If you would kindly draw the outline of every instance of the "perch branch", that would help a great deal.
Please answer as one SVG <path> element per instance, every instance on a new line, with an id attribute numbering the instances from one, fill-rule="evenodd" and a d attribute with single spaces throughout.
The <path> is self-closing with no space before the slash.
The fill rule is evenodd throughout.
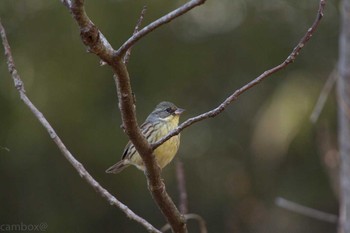
<path id="1" fill-rule="evenodd" d="M 79 26 L 81 39 L 86 46 L 89 52 L 96 54 L 101 60 L 109 65 L 113 69 L 119 102 L 119 106 L 123 123 L 123 129 L 139 153 L 143 160 L 146 168 L 146 175 L 148 183 L 148 187 L 151 193 L 153 198 L 171 226 L 174 232 L 187 232 L 187 229 L 184 217 L 180 213 L 166 191 L 165 186 L 161 178 L 160 169 L 157 164 L 153 155 L 153 149 L 142 134 L 138 125 L 135 112 L 134 100 L 131 88 L 129 74 L 123 59 L 126 51 L 140 39 L 155 29 L 165 24 L 187 12 L 196 6 L 202 4 L 206 0 L 193 0 L 155 21 L 141 30 L 130 38 L 117 52 L 113 49 L 104 36 L 92 22 L 87 15 L 84 8 L 84 0 L 60 0 L 69 10 Z"/>
<path id="2" fill-rule="evenodd" d="M 166 136 L 161 139 L 155 143 L 152 144 L 152 148 L 155 149 L 173 136 L 177 135 L 184 129 L 195 123 L 199 122 L 205 119 L 214 117 L 221 113 L 225 110 L 227 106 L 236 100 L 239 96 L 258 84 L 265 79 L 275 73 L 285 68 L 294 61 L 299 54 L 302 49 L 305 45 L 310 39 L 317 28 L 323 16 L 326 3 L 326 0 L 320 0 L 317 14 L 316 18 L 311 27 L 310 27 L 290 54 L 282 63 L 262 73 L 262 74 L 239 89 L 238 89 L 218 106 L 212 110 L 189 119 L 184 122 Z"/>
<path id="3" fill-rule="evenodd" d="M 125 131 L 128 135 L 133 144 L 140 154 L 145 164 L 146 168 L 146 174 L 148 181 L 148 187 L 153 197 L 156 202 L 169 223 L 172 227 L 174 232 L 187 232 L 185 221 L 183 217 L 177 209 L 175 205 L 167 193 L 163 182 L 161 176 L 160 168 L 158 166 L 152 153 L 153 151 L 144 136 L 140 133 L 137 124 L 136 128 L 130 129 L 135 126 L 132 124 L 137 123 L 132 121 L 125 113 L 127 112 L 125 107 L 126 105 L 125 101 L 130 101 L 133 99 L 129 97 L 131 96 L 125 94 L 127 89 L 124 85 L 130 85 L 130 82 L 122 81 L 130 78 L 129 77 L 125 65 L 122 61 L 119 61 L 118 67 L 122 68 L 115 70 L 118 78 L 115 78 L 115 80 L 120 98 L 120 106 L 122 113 L 122 117 Z"/>
<path id="4" fill-rule="evenodd" d="M 125 205 L 112 195 L 105 189 L 95 180 L 78 160 L 71 154 L 50 124 L 43 115 L 30 100 L 25 93 L 24 84 L 19 75 L 15 67 L 14 61 L 4 28 L 0 20 L 0 32 L 7 61 L 9 71 L 12 77 L 15 86 L 19 93 L 21 99 L 27 106 L 31 110 L 34 115 L 48 132 L 51 138 L 64 156 L 76 170 L 79 174 L 89 185 L 93 187 L 95 191 L 108 201 L 110 204 L 115 206 L 122 210 L 126 215 L 129 218 L 137 222 L 142 225 L 150 232 L 160 232 L 144 219 L 137 215 Z"/>

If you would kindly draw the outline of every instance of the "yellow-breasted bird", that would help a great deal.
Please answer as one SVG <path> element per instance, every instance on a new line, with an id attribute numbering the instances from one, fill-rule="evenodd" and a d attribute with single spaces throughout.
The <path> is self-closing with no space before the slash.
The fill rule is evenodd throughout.
<path id="1" fill-rule="evenodd" d="M 140 126 L 141 131 L 146 138 L 149 143 L 154 143 L 156 142 L 178 126 L 180 116 L 185 110 L 177 107 L 173 103 L 169 102 L 160 102 L 153 111 L 147 118 L 145 122 Z M 139 170 L 145 171 L 145 167 L 142 159 L 132 143 L 129 141 L 126 146 L 121 160 L 106 170 L 106 173 L 118 173 L 130 165 L 135 165 Z M 155 149 L 153 153 L 159 166 L 161 169 L 171 162 L 178 150 L 180 142 L 180 134 L 171 138 Z"/>

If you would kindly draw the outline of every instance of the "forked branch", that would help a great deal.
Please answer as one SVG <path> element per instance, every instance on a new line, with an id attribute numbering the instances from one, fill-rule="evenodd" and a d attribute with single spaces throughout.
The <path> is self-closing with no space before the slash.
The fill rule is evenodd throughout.
<path id="1" fill-rule="evenodd" d="M 145 14 L 147 10 L 147 6 L 145 5 L 142 10 L 140 14 L 140 16 L 138 20 L 134 30 L 133 35 L 137 34 L 139 31 L 139 27 L 140 29 L 143 20 L 145 16 Z M 127 65 L 131 55 L 131 51 L 132 47 L 128 47 L 130 48 L 127 50 L 123 59 L 124 64 L 126 64 Z"/>
<path id="2" fill-rule="evenodd" d="M 134 105 L 134 100 L 130 83 L 129 73 L 123 60 L 126 52 L 139 40 L 150 32 L 180 16 L 197 6 L 205 2 L 205 0 L 192 0 L 173 11 L 150 24 L 136 33 L 116 51 L 111 47 L 109 42 L 92 22 L 87 15 L 84 8 L 84 0 L 60 0 L 69 10 L 79 26 L 81 38 L 83 42 L 87 47 L 89 51 L 98 55 L 100 59 L 109 65 L 113 69 L 119 102 L 119 106 L 123 123 L 123 129 L 139 153 L 143 160 L 146 168 L 146 174 L 148 182 L 148 186 L 153 198 L 171 226 L 173 231 L 181 233 L 187 232 L 185 220 L 166 191 L 165 186 L 161 178 L 160 169 L 157 164 L 153 155 L 153 150 L 140 130 L 137 122 Z"/>
<path id="3" fill-rule="evenodd" d="M 151 32 L 163 25 L 186 13 L 192 9 L 202 4 L 204 4 L 206 0 L 192 0 L 187 3 L 167 14 L 157 20 L 146 26 L 137 33 L 131 36 L 117 51 L 115 55 L 119 57 L 123 56 L 129 48 L 142 38 Z"/>

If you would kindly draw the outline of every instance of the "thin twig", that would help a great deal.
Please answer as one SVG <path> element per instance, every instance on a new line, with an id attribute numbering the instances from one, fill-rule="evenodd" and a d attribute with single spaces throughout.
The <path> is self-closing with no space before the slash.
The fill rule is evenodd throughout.
<path id="1" fill-rule="evenodd" d="M 192 219 L 197 220 L 199 227 L 200 233 L 206 233 L 208 232 L 206 227 L 206 223 L 205 221 L 200 215 L 192 213 L 188 213 L 190 214 L 185 214 L 185 218 L 186 220 L 190 220 Z M 166 224 L 159 230 L 164 233 L 170 229 L 170 225 L 168 224 Z"/>
<path id="2" fill-rule="evenodd" d="M 199 224 L 200 232 L 201 233 L 206 233 L 208 232 L 206 227 L 206 223 L 204 219 L 199 215 L 197 214 L 191 213 L 186 215 L 186 219 L 188 220 L 192 219 L 197 220 L 198 224 Z"/>
<path id="3" fill-rule="evenodd" d="M 116 57 L 122 57 L 130 47 L 131 47 L 139 40 L 148 34 L 161 26 L 186 13 L 192 9 L 200 5 L 205 3 L 206 0 L 192 0 L 187 3 L 167 14 L 157 20 L 146 26 L 137 33 L 132 36 L 119 48 L 115 54 Z"/>
<path id="4" fill-rule="evenodd" d="M 139 31 L 139 27 L 140 28 L 146 12 L 147 10 L 147 6 L 145 5 L 142 10 L 140 14 L 140 16 L 134 30 L 133 35 L 134 35 Z M 124 57 L 124 64 L 126 64 L 127 65 L 129 61 L 131 53 L 132 47 L 132 45 L 127 51 Z"/>
<path id="5" fill-rule="evenodd" d="M 334 69 L 330 75 L 329 76 L 326 82 L 323 87 L 316 104 L 310 116 L 310 121 L 314 124 L 316 123 L 324 107 L 326 101 L 337 79 L 338 75 L 337 69 Z"/>
<path id="6" fill-rule="evenodd" d="M 4 150 L 8 152 L 10 152 L 10 149 L 6 147 L 0 146 L 0 150 Z"/>
<path id="7" fill-rule="evenodd" d="M 275 199 L 275 204 L 280 207 L 299 214 L 310 217 L 315 219 L 332 223 L 337 223 L 338 221 L 338 216 L 320 211 L 315 209 L 310 208 L 299 204 L 285 199 L 280 197 L 279 197 Z"/>
<path id="8" fill-rule="evenodd" d="M 155 149 L 173 136 L 177 135 L 184 129 L 195 123 L 199 122 L 205 119 L 214 117 L 221 113 L 225 110 L 227 106 L 233 102 L 242 94 L 258 84 L 265 79 L 275 73 L 285 68 L 294 61 L 299 54 L 302 49 L 305 45 L 310 39 L 317 28 L 323 16 L 326 3 L 326 0 L 320 0 L 318 12 L 315 20 L 312 25 L 307 31 L 305 35 L 304 35 L 288 57 L 280 64 L 262 73 L 262 74 L 239 89 L 238 89 L 217 107 L 212 110 L 189 119 L 184 122 L 166 136 L 161 139 L 155 143 L 152 144 L 152 148 Z"/>
<path id="9" fill-rule="evenodd" d="M 185 173 L 183 163 L 180 159 L 181 158 L 177 158 L 176 163 L 176 176 L 178 185 L 179 199 L 179 209 L 182 214 L 187 214 L 188 210 L 188 203 L 187 194 L 185 177 Z"/>
<path id="10" fill-rule="evenodd" d="M 10 46 L 8 42 L 5 30 L 0 19 L 0 31 L 6 58 L 7 59 L 8 69 L 12 77 L 15 86 L 19 93 L 21 99 L 27 106 L 31 110 L 34 115 L 48 132 L 51 138 L 64 156 L 76 170 L 83 179 L 98 193 L 104 198 L 112 205 L 116 206 L 126 214 L 126 216 L 142 225 L 150 232 L 157 232 L 157 233 L 161 232 L 154 227 L 144 219 L 137 215 L 125 205 L 112 195 L 95 180 L 78 160 L 75 159 L 75 158 L 66 147 L 50 124 L 43 115 L 30 100 L 25 93 L 24 85 L 16 69 Z"/>

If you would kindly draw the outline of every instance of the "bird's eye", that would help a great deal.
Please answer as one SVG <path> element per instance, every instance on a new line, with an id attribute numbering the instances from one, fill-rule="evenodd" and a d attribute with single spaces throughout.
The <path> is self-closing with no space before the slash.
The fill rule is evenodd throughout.
<path id="1" fill-rule="evenodd" d="M 174 111 L 174 109 L 173 109 L 170 107 L 166 109 L 167 112 L 172 114 Z"/>

